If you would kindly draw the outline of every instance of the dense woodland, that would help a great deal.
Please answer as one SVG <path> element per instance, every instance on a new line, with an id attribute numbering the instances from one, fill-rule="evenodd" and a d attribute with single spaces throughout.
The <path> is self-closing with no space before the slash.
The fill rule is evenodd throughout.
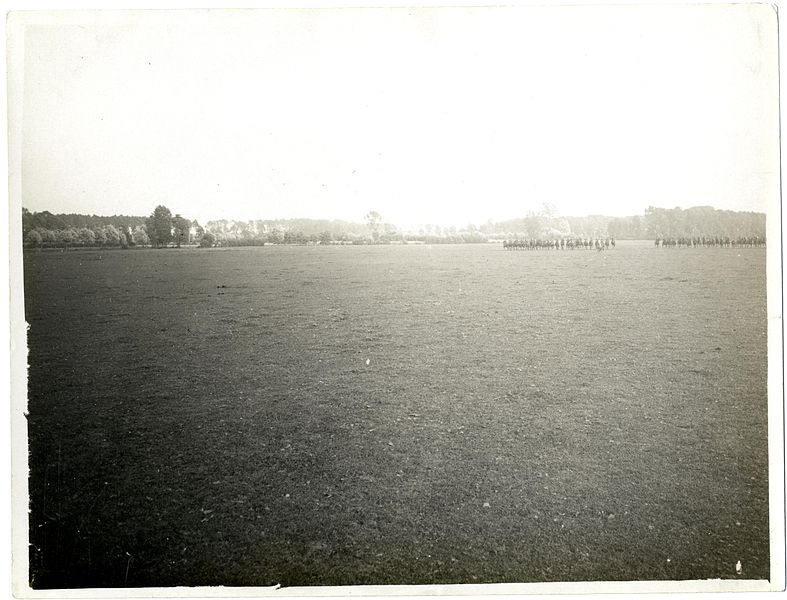
<path id="1" fill-rule="evenodd" d="M 646 237 L 650 239 L 705 236 L 724 236 L 732 238 L 749 237 L 757 237 L 764 238 L 766 234 L 766 215 L 762 213 L 719 210 L 709 206 L 700 206 L 684 210 L 678 207 L 671 209 L 649 207 L 639 225 L 644 225 Z M 624 222 L 621 226 L 632 224 Z"/>
<path id="2" fill-rule="evenodd" d="M 749 236 L 765 237 L 765 213 L 720 210 L 707 206 L 686 209 L 649 207 L 644 215 L 617 217 L 594 215 L 579 217 L 561 217 L 547 204 L 540 210 L 518 219 L 459 227 L 444 227 L 427 223 L 414 231 L 401 231 L 389 223 L 385 223 L 379 213 L 371 211 L 365 215 L 363 223 L 335 220 L 301 219 L 236 221 L 232 220 L 209 221 L 204 226 L 179 214 L 173 215 L 165 206 L 158 206 L 149 217 L 120 215 L 106 216 L 71 214 L 54 214 L 48 211 L 31 212 L 23 208 L 22 223 L 24 245 L 31 248 L 108 247 L 156 247 L 194 245 L 205 247 L 220 246 L 249 246 L 271 244 L 469 243 L 480 243 L 504 239 L 558 239 L 568 237 L 608 237 L 620 239 L 653 239 L 704 236 L 727 236 L 734 238 Z"/>

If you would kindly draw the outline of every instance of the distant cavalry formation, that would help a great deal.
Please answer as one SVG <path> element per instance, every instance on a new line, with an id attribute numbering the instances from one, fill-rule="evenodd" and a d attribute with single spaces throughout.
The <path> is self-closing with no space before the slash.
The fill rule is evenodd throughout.
<path id="1" fill-rule="evenodd" d="M 522 239 L 506 240 L 502 243 L 505 250 L 565 250 L 584 249 L 607 250 L 615 247 L 615 238 L 609 238 L 597 239 L 591 238 L 562 238 L 558 239 Z"/>
<path id="2" fill-rule="evenodd" d="M 520 239 L 504 240 L 503 247 L 507 250 L 555 250 L 594 249 L 600 251 L 615 248 L 616 243 L 614 236 L 605 238 L 571 238 L 549 239 Z M 765 236 L 742 236 L 738 237 L 720 236 L 699 236 L 697 237 L 659 237 L 654 241 L 655 247 L 669 248 L 676 247 L 680 248 L 689 247 L 728 247 L 743 248 L 766 247 Z"/>
<path id="3" fill-rule="evenodd" d="M 701 236 L 699 237 L 657 238 L 655 241 L 655 247 L 758 247 L 765 247 L 766 243 L 765 237 L 755 236 L 731 238 L 727 236 Z"/>

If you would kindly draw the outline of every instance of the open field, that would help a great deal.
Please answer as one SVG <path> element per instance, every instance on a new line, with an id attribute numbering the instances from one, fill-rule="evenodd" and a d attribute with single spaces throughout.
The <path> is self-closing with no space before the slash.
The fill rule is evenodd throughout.
<path id="1" fill-rule="evenodd" d="M 613 252 L 505 252 L 501 246 L 279 247 L 201 250 L 32 252 L 25 255 L 25 289 L 30 351 L 31 580 L 34 587 L 189 585 L 308 585 L 735 578 L 738 560 L 747 579 L 768 578 L 765 250 L 761 249 L 666 249 L 622 244 Z"/>

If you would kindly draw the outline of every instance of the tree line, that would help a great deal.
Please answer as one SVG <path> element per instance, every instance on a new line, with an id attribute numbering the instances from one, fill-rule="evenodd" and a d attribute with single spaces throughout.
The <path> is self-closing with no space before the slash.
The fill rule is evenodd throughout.
<path id="1" fill-rule="evenodd" d="M 563 217 L 548 203 L 539 210 L 530 212 L 523 218 L 461 227 L 425 224 L 412 231 L 400 231 L 375 211 L 368 211 L 362 224 L 336 220 L 300 219 L 235 221 L 231 220 L 208 221 L 204 228 L 196 221 L 173 213 L 161 204 L 147 217 L 119 215 L 109 216 L 70 214 L 53 214 L 49 211 L 31 212 L 23 208 L 22 217 L 23 240 L 26 247 L 163 247 L 187 244 L 205 247 L 220 246 L 252 246 L 270 244 L 331 244 L 482 243 L 495 239 L 556 239 L 574 237 L 586 238 L 649 239 L 708 236 L 726 236 L 733 238 L 765 236 L 765 213 L 720 210 L 706 205 L 687 209 L 649 207 L 644 215 L 617 217 L 590 215 L 582 217 Z"/>
<path id="2" fill-rule="evenodd" d="M 148 218 L 124 215 L 106 216 L 71 214 L 54 214 L 48 211 L 34 212 L 22 208 L 22 220 L 23 242 L 26 247 L 51 248 L 64 248 L 75 247 L 126 248 L 136 246 L 148 246 L 161 247 L 172 243 L 178 245 L 188 238 L 192 229 L 196 223 L 177 215 L 173 217 L 166 207 L 159 205 Z"/>
<path id="3" fill-rule="evenodd" d="M 540 211 L 530 211 L 526 217 L 494 223 L 488 222 L 480 227 L 480 231 L 486 235 L 508 239 L 523 237 L 530 239 L 554 239 L 566 237 L 601 238 L 609 237 L 623 240 L 689 237 L 764 237 L 766 217 L 764 213 L 715 209 L 709 206 L 702 206 L 685 209 L 649 207 L 644 214 L 622 217 L 612 217 L 600 215 L 590 215 L 582 217 L 560 217 L 551 205 L 545 204 Z"/>
<path id="4" fill-rule="evenodd" d="M 721 210 L 708 206 L 701 206 L 684 209 L 678 207 L 670 209 L 651 207 L 646 210 L 644 221 L 645 233 L 649 239 L 677 238 L 716 237 L 736 239 L 740 238 L 757 237 L 765 238 L 766 233 L 766 217 L 764 213 Z"/>
<path id="5" fill-rule="evenodd" d="M 223 246 L 258 246 L 267 244 L 322 245 L 342 244 L 467 243 L 482 243 L 488 241 L 473 225 L 467 230 L 426 225 L 415 232 L 402 232 L 390 223 L 386 223 L 376 211 L 367 212 L 364 224 L 338 220 L 298 219 L 237 221 L 233 220 L 208 221 L 204 228 L 197 222 L 172 213 L 166 206 L 160 205 L 147 217 L 112 216 L 108 217 L 56 214 L 45 211 L 35 213 L 23 208 L 22 224 L 24 245 L 31 248 L 114 247 L 159 247 L 193 245 L 204 247 Z"/>
<path id="6" fill-rule="evenodd" d="M 249 246 L 269 244 L 363 245 L 368 244 L 440 243 L 481 243 L 487 241 L 487 237 L 479 234 L 476 230 L 458 230 L 454 228 L 441 228 L 434 226 L 421 227 L 418 231 L 404 232 L 389 223 L 385 223 L 373 216 L 365 224 L 334 220 L 291 219 L 279 220 L 233 221 L 224 220 L 207 222 L 205 228 L 217 245 L 230 246 Z"/>

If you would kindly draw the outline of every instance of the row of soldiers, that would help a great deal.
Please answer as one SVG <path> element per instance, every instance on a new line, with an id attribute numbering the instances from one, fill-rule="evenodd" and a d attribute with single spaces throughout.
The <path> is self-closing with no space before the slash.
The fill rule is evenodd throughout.
<path id="1" fill-rule="evenodd" d="M 764 236 L 742 236 L 735 238 L 731 238 L 728 236 L 697 236 L 693 237 L 677 237 L 657 238 L 655 241 L 655 247 L 764 247 L 766 243 Z"/>
<path id="2" fill-rule="evenodd" d="M 615 238 L 607 237 L 609 238 L 570 238 L 548 239 L 524 239 L 504 240 L 503 245 L 504 249 L 509 250 L 563 250 L 586 249 L 606 250 L 615 247 Z"/>

